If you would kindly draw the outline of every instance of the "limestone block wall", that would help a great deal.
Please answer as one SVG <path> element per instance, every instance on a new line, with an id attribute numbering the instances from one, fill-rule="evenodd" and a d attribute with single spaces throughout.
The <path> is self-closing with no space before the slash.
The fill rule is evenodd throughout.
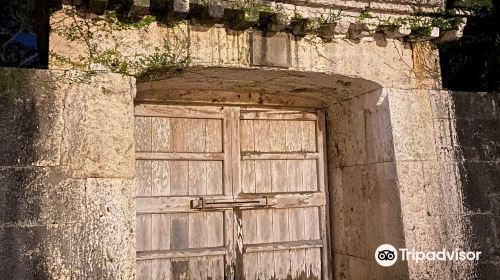
<path id="1" fill-rule="evenodd" d="M 334 262 L 334 274 L 337 279 L 408 279 L 495 279 L 498 275 L 498 184 L 499 180 L 498 157 L 499 146 L 498 95 L 475 93 L 456 93 L 444 91 L 421 90 L 382 89 L 352 98 L 329 107 L 328 111 L 329 137 L 329 178 L 332 191 L 332 223 Z M 435 251 L 444 249 L 481 250 L 483 255 L 478 263 L 466 262 L 401 262 L 388 269 L 382 268 L 375 263 L 373 252 L 380 245 L 385 243 L 423 251 Z"/>
<path id="2" fill-rule="evenodd" d="M 500 274 L 500 211 L 499 197 L 500 191 L 500 122 L 500 95 L 492 93 L 431 91 L 430 95 L 433 108 L 433 121 L 435 125 L 436 144 L 438 149 L 438 155 L 441 160 L 448 168 L 450 176 L 447 180 L 460 186 L 462 191 L 457 198 L 463 200 L 463 207 L 455 210 L 465 225 L 471 249 L 482 251 L 482 257 L 474 272 L 479 279 L 497 279 Z"/>
<path id="3" fill-rule="evenodd" d="M 140 27 L 120 27 L 74 16 L 68 16 L 66 9 L 54 13 L 51 17 L 50 50 L 49 69 L 70 69 L 79 68 L 109 70 L 110 61 L 127 68 L 128 73 L 140 76 L 142 72 L 147 71 L 151 56 L 165 54 L 172 58 L 169 62 L 173 68 L 177 66 L 184 67 L 184 62 L 188 62 L 189 66 L 224 67 L 236 68 L 294 70 L 304 72 L 314 72 L 345 75 L 356 78 L 363 78 L 379 84 L 384 87 L 410 89 L 424 86 L 428 88 L 439 88 L 439 84 L 435 78 L 435 73 L 415 74 L 413 53 L 411 44 L 394 39 L 375 40 L 371 38 L 356 40 L 351 40 L 344 38 L 334 38 L 330 40 L 323 40 L 316 36 L 299 37 L 286 32 L 266 34 L 260 31 L 250 30 L 231 30 L 220 24 L 209 26 L 190 24 L 183 22 L 170 26 L 157 21 Z M 419 49 L 418 65 L 423 57 L 435 64 L 438 50 L 429 47 L 425 50 Z M 83 27 L 91 33 L 90 37 L 81 36 L 73 30 Z M 426 72 L 436 72 L 437 65 L 426 65 Z M 183 63 L 175 66 L 175 61 Z M 167 72 L 171 69 L 163 69 Z"/>
<path id="4" fill-rule="evenodd" d="M 399 262 L 389 270 L 380 266 L 374 260 L 374 251 L 380 244 L 391 243 L 396 247 L 405 247 L 405 235 L 401 209 L 401 202 L 395 158 L 393 133 L 391 123 L 390 101 L 385 90 L 376 90 L 330 106 L 327 111 L 328 133 L 329 186 L 331 191 L 331 224 L 333 244 L 334 279 L 408 279 L 408 267 L 406 263 Z"/>
<path id="5" fill-rule="evenodd" d="M 437 251 L 445 248 L 449 250 L 459 249 L 464 250 L 470 249 L 471 242 L 468 224 L 461 215 L 464 204 L 462 197 L 463 190 L 460 184 L 453 179 L 461 175 L 455 171 L 453 163 L 444 160 L 440 156 L 440 147 L 436 142 L 440 137 L 434 118 L 436 110 L 431 101 L 431 94 L 425 90 L 406 91 L 402 90 L 387 90 L 391 106 L 391 123 L 393 132 L 396 164 L 406 247 L 420 251 Z M 430 262 L 408 262 L 410 279 L 475 279 L 475 264 L 471 262 Z"/>
<path id="6" fill-rule="evenodd" d="M 134 279 L 135 251 L 134 247 L 135 209 L 133 182 L 134 173 L 133 110 L 133 95 L 135 91 L 135 80 L 114 74 L 102 74 L 95 76 L 82 76 L 76 72 L 0 69 L 0 275 L 6 279 Z"/>

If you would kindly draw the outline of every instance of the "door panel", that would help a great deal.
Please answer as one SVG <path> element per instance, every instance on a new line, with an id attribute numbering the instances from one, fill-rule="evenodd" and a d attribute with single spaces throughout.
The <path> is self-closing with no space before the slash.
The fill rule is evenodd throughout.
<path id="1" fill-rule="evenodd" d="M 329 279 L 327 270 L 326 199 L 324 183 L 323 117 L 321 113 L 289 110 L 245 109 L 234 107 L 211 107 L 152 105 L 138 105 L 136 109 L 135 133 L 136 143 L 137 246 L 137 279 Z"/>
<path id="2" fill-rule="evenodd" d="M 264 196 L 276 198 L 275 203 L 267 208 L 242 210 L 243 254 L 244 279 L 322 279 L 322 248 L 326 248 L 323 243 L 324 234 L 321 220 L 326 202 L 324 191 L 319 189 L 319 182 L 324 179 L 318 171 L 320 155 L 324 151 L 317 139 L 323 135 L 318 135 L 316 113 L 287 112 L 274 110 L 255 110 L 249 111 L 241 110 L 240 118 L 241 152 L 241 192 L 237 196 L 254 197 Z"/>
<path id="3" fill-rule="evenodd" d="M 191 201 L 203 196 L 224 195 L 224 178 L 222 108 L 183 108 L 167 106 L 147 106 L 137 108 L 136 127 L 136 148 L 137 240 L 137 279 L 206 279 L 210 277 L 217 279 L 224 278 L 224 259 L 227 254 L 225 239 L 226 232 L 223 228 L 228 227 L 223 211 L 200 212 L 191 208 Z"/>

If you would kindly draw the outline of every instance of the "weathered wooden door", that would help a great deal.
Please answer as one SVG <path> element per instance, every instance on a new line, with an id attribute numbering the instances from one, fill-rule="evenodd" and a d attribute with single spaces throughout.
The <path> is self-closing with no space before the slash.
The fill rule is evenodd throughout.
<path id="1" fill-rule="evenodd" d="M 304 111 L 224 107 L 210 107 L 155 105 L 137 105 L 136 110 L 136 165 L 137 223 L 136 227 L 137 279 L 329 279 L 324 159 L 324 117 L 321 111 Z"/>

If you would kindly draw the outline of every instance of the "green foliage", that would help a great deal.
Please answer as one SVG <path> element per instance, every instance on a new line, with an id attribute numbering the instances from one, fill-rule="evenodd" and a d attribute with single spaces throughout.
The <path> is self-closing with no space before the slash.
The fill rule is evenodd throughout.
<path id="1" fill-rule="evenodd" d="M 429 34 L 424 31 L 429 30 L 433 27 L 437 27 L 443 30 L 452 30 L 458 27 L 461 22 L 462 18 L 461 17 L 443 16 L 435 16 L 431 17 L 427 16 L 412 15 L 412 16 L 401 17 L 393 19 L 391 18 L 384 20 L 380 20 L 380 25 L 395 26 L 409 26 L 412 30 L 412 35 L 421 34 Z"/>
<path id="2" fill-rule="evenodd" d="M 190 58 L 185 54 L 189 44 L 188 40 L 179 35 L 176 31 L 172 30 L 168 39 L 164 39 L 163 46 L 155 48 L 155 52 L 151 54 L 140 54 L 130 57 L 124 56 L 120 51 L 120 39 L 114 37 L 113 32 L 116 31 L 144 29 L 155 21 L 155 18 L 151 16 L 145 16 L 141 20 L 131 21 L 123 21 L 119 19 L 114 12 L 107 13 L 103 16 L 89 18 L 84 15 L 78 13 L 70 7 L 65 14 L 71 22 L 53 31 L 71 41 L 80 42 L 86 47 L 85 54 L 75 59 L 51 52 L 50 57 L 61 64 L 69 66 L 74 69 L 84 70 L 91 75 L 95 74 L 98 69 L 109 71 L 126 75 L 133 75 L 140 79 L 145 79 L 150 80 L 158 78 L 164 74 L 177 73 L 190 64 Z M 114 41 L 114 47 L 102 49 L 99 44 L 101 40 L 97 37 L 103 35 L 111 37 Z"/>
<path id="3" fill-rule="evenodd" d="M 103 20 L 107 22 L 111 26 L 119 30 L 134 29 L 140 29 L 148 26 L 156 21 L 156 17 L 149 15 L 147 15 L 141 18 L 130 18 L 132 17 L 120 19 L 117 16 L 116 12 L 112 11 L 107 11 L 103 17 L 98 17 L 95 19 L 96 21 Z"/>
<path id="4" fill-rule="evenodd" d="M 367 10 L 364 10 L 360 12 L 359 19 L 361 20 L 365 19 L 369 19 L 374 18 L 374 16 L 370 14 Z"/>
<path id="5" fill-rule="evenodd" d="M 321 14 L 319 18 L 318 19 L 318 20 L 320 24 L 324 24 L 333 23 L 337 21 L 341 18 L 343 10 L 339 10 L 338 12 L 330 11 L 330 13 L 326 15 Z"/>
<path id="6" fill-rule="evenodd" d="M 25 81 L 17 72 L 12 69 L 0 68 L 0 97 L 6 97 L 10 99 L 13 99 L 21 96 L 22 89 L 25 87 Z"/>
<path id="7" fill-rule="evenodd" d="M 447 4 L 449 8 L 459 9 L 463 10 L 476 12 L 482 10 L 480 9 L 485 9 L 490 10 L 493 8 L 493 4 L 492 0 L 449 0 Z"/>
<path id="8" fill-rule="evenodd" d="M 135 76 L 140 80 L 154 80 L 166 75 L 167 76 L 178 74 L 182 72 L 184 68 L 185 68 L 189 65 L 190 61 L 189 57 L 184 58 L 180 60 L 168 52 L 157 52 L 145 57 L 140 58 L 139 63 L 145 66 L 144 67 L 141 72 Z"/>

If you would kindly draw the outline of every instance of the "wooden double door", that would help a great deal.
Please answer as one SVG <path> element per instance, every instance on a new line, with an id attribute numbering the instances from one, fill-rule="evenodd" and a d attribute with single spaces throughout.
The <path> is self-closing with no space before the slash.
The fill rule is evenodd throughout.
<path id="1" fill-rule="evenodd" d="M 324 114 L 320 111 L 284 110 L 228 107 L 173 106 L 167 105 L 137 105 L 135 123 L 136 151 L 136 188 L 137 216 L 136 223 L 137 279 L 329 279 L 324 156 Z"/>

